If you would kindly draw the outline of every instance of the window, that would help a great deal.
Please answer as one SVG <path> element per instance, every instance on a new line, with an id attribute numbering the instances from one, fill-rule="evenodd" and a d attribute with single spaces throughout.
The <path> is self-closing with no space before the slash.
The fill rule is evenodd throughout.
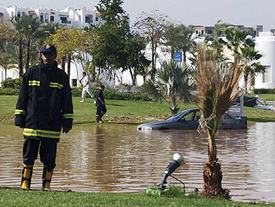
<path id="1" fill-rule="evenodd" d="M 49 14 L 47 13 L 45 13 L 45 22 L 48 22 L 49 20 Z"/>
<path id="2" fill-rule="evenodd" d="M 43 22 L 44 20 L 43 16 L 44 16 L 42 12 L 40 15 L 40 21 Z"/>
<path id="3" fill-rule="evenodd" d="M 79 19 L 81 22 L 81 15 L 79 15 Z"/>
<path id="4" fill-rule="evenodd" d="M 20 18 L 21 14 L 21 12 L 19 10 L 17 13 L 17 17 Z"/>
<path id="5" fill-rule="evenodd" d="M 77 87 L 77 79 L 72 79 L 72 85 L 73 87 Z"/>
<path id="6" fill-rule="evenodd" d="M 61 23 L 67 23 L 67 17 L 60 17 Z"/>
<path id="7" fill-rule="evenodd" d="M 85 23 L 93 23 L 93 15 L 86 15 L 85 18 Z"/>
<path id="8" fill-rule="evenodd" d="M 50 16 L 50 22 L 54 22 L 54 16 Z"/>

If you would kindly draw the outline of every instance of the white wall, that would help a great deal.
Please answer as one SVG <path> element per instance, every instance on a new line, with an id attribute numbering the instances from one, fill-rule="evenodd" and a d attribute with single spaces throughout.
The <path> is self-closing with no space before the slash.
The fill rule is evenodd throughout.
<path id="1" fill-rule="evenodd" d="M 19 77 L 19 74 L 17 69 L 10 69 L 8 70 L 7 71 L 7 78 L 15 79 Z M 2 85 L 2 81 L 6 79 L 5 76 L 5 70 L 0 68 L 0 88 Z"/>
<path id="2" fill-rule="evenodd" d="M 275 88 L 275 37 L 272 33 L 268 32 L 262 32 L 258 35 L 260 36 L 256 38 L 256 48 L 263 56 L 260 60 L 261 64 L 267 67 L 264 77 L 263 74 L 257 74 L 255 78 L 255 88 Z"/>

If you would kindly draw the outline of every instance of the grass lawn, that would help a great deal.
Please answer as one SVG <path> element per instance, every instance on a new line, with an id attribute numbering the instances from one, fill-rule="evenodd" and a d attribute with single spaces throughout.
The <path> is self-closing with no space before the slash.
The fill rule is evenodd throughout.
<path id="1" fill-rule="evenodd" d="M 275 101 L 275 94 L 258 94 L 260 100 L 262 101 L 266 100 L 267 101 Z"/>
<path id="2" fill-rule="evenodd" d="M 122 194 L 100 193 L 92 193 L 70 192 L 57 192 L 51 191 L 47 192 L 43 191 L 25 191 L 13 189 L 0 189 L 0 207 L 24 207 L 22 206 L 31 207 L 90 207 L 94 206 L 99 207 L 142 207 L 151 207 L 155 206 L 158 207 L 162 206 L 169 207 L 262 207 L 271 206 L 275 207 L 275 204 L 253 203 L 245 203 L 229 201 L 224 199 L 215 199 L 203 198 L 196 195 L 185 196 L 183 195 L 179 196 L 179 195 L 171 197 L 165 196 L 156 197 L 143 194 Z"/>
<path id="3" fill-rule="evenodd" d="M 137 101 L 115 100 L 108 100 L 107 98 L 106 103 L 108 110 L 104 119 L 109 122 L 114 123 L 114 122 L 129 123 L 139 123 L 148 122 L 154 120 L 162 120 L 170 116 L 169 105 L 165 102 L 160 103 L 156 103 L 148 101 Z M 80 103 L 81 97 L 73 97 L 74 111 L 74 124 L 89 123 L 95 123 L 95 116 L 96 108 L 93 103 L 91 99 L 87 99 L 87 102 L 83 103 Z M 11 95 L 0 95 L 0 124 L 13 124 L 15 106 L 17 101 L 17 96 Z M 266 110 L 252 108 L 250 107 L 245 107 L 245 111 L 244 113 L 248 118 L 248 122 L 271 122 L 275 121 L 275 112 Z M 194 104 L 180 104 L 180 109 L 183 109 L 197 106 Z"/>

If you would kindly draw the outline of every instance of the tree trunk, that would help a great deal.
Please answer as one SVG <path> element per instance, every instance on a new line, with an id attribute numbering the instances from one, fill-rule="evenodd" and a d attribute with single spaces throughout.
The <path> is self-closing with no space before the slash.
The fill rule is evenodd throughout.
<path id="1" fill-rule="evenodd" d="M 26 56 L 26 58 L 25 69 L 28 70 L 29 69 L 29 65 L 30 55 L 29 56 L 30 50 L 30 40 L 27 40 Z"/>
<path id="2" fill-rule="evenodd" d="M 186 55 L 186 51 L 183 51 L 183 61 L 186 65 L 187 58 Z"/>
<path id="3" fill-rule="evenodd" d="M 209 162 L 205 163 L 203 171 L 203 177 L 204 183 L 203 188 L 200 194 L 203 196 L 214 198 L 212 197 L 220 197 L 224 198 L 229 199 L 231 198 L 229 194 L 229 190 L 227 189 L 223 189 L 222 186 L 222 175 L 221 166 L 220 164 L 217 160 L 212 162 L 208 161 Z"/>
<path id="4" fill-rule="evenodd" d="M 170 107 L 171 112 L 173 115 L 177 113 L 179 110 L 179 109 L 176 103 L 176 97 L 174 94 L 172 97 L 172 101 L 173 105 L 174 106 Z"/>
<path id="5" fill-rule="evenodd" d="M 156 62 L 155 58 L 156 60 L 156 44 L 155 46 L 154 41 L 151 42 L 152 50 L 152 63 L 151 78 L 153 80 L 155 80 L 156 66 L 155 67 Z"/>
<path id="6" fill-rule="evenodd" d="M 136 78 L 134 73 L 130 67 L 129 69 L 130 74 L 132 81 L 132 85 L 136 85 Z"/>
<path id="7" fill-rule="evenodd" d="M 248 80 L 249 74 L 245 73 L 244 76 L 244 89 L 246 93 L 247 91 Z"/>
<path id="8" fill-rule="evenodd" d="M 71 54 L 68 54 L 67 61 L 67 73 L 70 80 L 70 76 L 71 64 Z"/>
<path id="9" fill-rule="evenodd" d="M 92 61 L 91 66 L 91 71 L 92 79 L 91 77 L 92 82 L 94 82 L 96 78 L 96 67 L 94 63 Z"/>
<path id="10" fill-rule="evenodd" d="M 64 55 L 61 59 L 61 69 L 65 71 L 65 61 L 66 57 Z"/>
<path id="11" fill-rule="evenodd" d="M 19 76 L 22 77 L 23 73 L 23 61 L 22 46 L 22 38 L 19 38 L 18 47 L 18 62 Z"/>
<path id="12" fill-rule="evenodd" d="M 171 60 L 174 60 L 174 56 L 175 52 L 174 47 L 171 47 Z"/>

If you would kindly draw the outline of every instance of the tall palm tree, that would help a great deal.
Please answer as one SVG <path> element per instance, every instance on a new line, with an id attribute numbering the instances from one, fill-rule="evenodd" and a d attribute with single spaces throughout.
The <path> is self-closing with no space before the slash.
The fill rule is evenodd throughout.
<path id="1" fill-rule="evenodd" d="M 201 127 L 207 132 L 208 146 L 208 159 L 204 167 L 203 172 L 204 185 L 201 194 L 210 197 L 223 196 L 221 197 L 230 198 L 228 190 L 222 188 L 222 176 L 221 165 L 218 160 L 217 153 L 217 147 L 215 139 L 215 135 L 219 127 L 221 118 L 240 94 L 241 92 L 238 86 L 242 71 L 238 63 L 239 61 L 237 58 L 232 62 L 219 61 L 215 56 L 217 55 L 216 50 L 211 48 L 206 48 L 206 46 L 199 46 L 196 59 L 197 69 L 194 77 L 197 85 L 198 96 L 197 103 L 202 113 L 201 122 Z"/>
<path id="2" fill-rule="evenodd" d="M 16 49 L 13 42 L 6 41 L 2 43 L 3 51 L 5 51 L 1 53 L 0 58 L 0 67 L 1 65 L 3 69 L 4 67 L 5 73 L 5 80 L 7 77 L 7 70 L 10 69 L 15 68 L 16 60 L 15 56 L 16 52 Z"/>
<path id="3" fill-rule="evenodd" d="M 263 66 L 258 60 L 263 56 L 257 51 L 256 51 L 254 47 L 244 47 L 246 48 L 241 48 L 241 52 L 243 59 L 242 57 L 241 64 L 243 69 L 244 77 L 244 89 L 247 93 L 248 80 L 250 75 L 251 76 L 253 77 L 258 73 L 266 72 L 265 71 L 265 66 Z"/>
<path id="4" fill-rule="evenodd" d="M 161 69 L 157 73 L 157 80 L 155 81 L 150 80 L 146 82 L 143 86 L 143 90 L 153 97 L 154 101 L 161 101 L 163 98 L 170 105 L 170 109 L 173 114 L 177 113 L 179 109 L 177 104 L 179 100 L 183 100 L 187 102 L 192 99 L 191 90 L 194 89 L 193 84 L 190 80 L 190 70 L 188 67 L 182 68 L 178 66 L 176 62 L 172 61 L 168 63 L 166 62 L 162 62 Z M 169 100 L 173 103 L 171 105 Z"/>
<path id="5" fill-rule="evenodd" d="M 15 26 L 15 30 L 20 34 L 23 40 L 24 40 L 27 47 L 26 46 L 25 59 L 25 65 L 26 71 L 29 67 L 30 55 L 29 57 L 31 41 L 33 41 L 37 39 L 41 34 L 41 27 L 40 29 L 41 23 L 38 17 L 34 17 L 30 15 L 24 15 L 19 18 L 20 17 L 14 17 L 12 20 L 13 25 Z M 19 52 L 21 49 L 22 48 L 19 48 Z M 20 43 L 19 46 L 20 47 L 21 47 Z M 21 55 L 20 53 L 19 56 Z"/>
<path id="6" fill-rule="evenodd" d="M 235 28 L 229 27 L 228 26 L 225 30 L 225 36 L 226 40 L 224 40 L 220 39 L 220 43 L 224 44 L 227 47 L 232 51 L 234 58 L 238 60 L 238 64 L 239 64 L 244 74 L 244 85 L 245 91 L 247 91 L 247 87 L 248 79 L 249 75 L 254 75 L 257 73 L 263 72 L 265 71 L 265 67 L 261 65 L 261 64 L 258 60 L 263 56 L 259 53 L 260 52 L 255 50 L 255 43 L 249 36 L 249 31 L 245 30 L 240 30 Z"/>
<path id="7" fill-rule="evenodd" d="M 164 39 L 165 37 L 164 45 L 169 46 L 170 46 L 171 50 L 171 58 L 173 61 L 174 55 L 175 51 L 176 52 L 178 44 L 180 32 L 178 29 L 178 26 L 177 26 L 173 24 L 168 24 L 164 32 Z"/>
<path id="8" fill-rule="evenodd" d="M 187 59 L 187 52 L 191 51 L 195 44 L 194 39 L 193 41 L 192 36 L 194 32 L 194 31 L 193 27 L 191 25 L 187 26 L 183 25 L 185 24 L 180 24 L 178 27 L 179 32 L 180 30 L 180 37 L 178 43 L 178 49 L 182 51 L 183 53 L 183 62 L 186 63 Z"/>

